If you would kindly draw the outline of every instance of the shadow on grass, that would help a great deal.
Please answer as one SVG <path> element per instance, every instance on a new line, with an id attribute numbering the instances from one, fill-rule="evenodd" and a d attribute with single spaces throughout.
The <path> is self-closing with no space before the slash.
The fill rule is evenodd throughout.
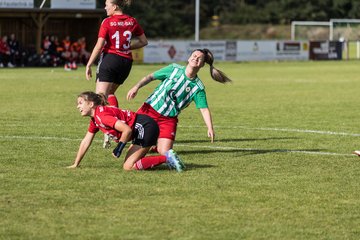
<path id="1" fill-rule="evenodd" d="M 216 165 L 206 164 L 201 164 L 189 163 L 185 163 L 186 167 L 186 171 L 187 171 L 195 169 L 210 168 L 218 167 Z"/>
<path id="2" fill-rule="evenodd" d="M 186 170 L 185 171 L 193 170 L 195 169 L 199 169 L 210 168 L 217 167 L 216 165 L 206 164 L 187 163 L 186 163 L 185 161 Z M 169 169 L 169 167 L 165 164 L 161 164 L 163 165 L 157 166 L 151 169 L 147 169 L 146 171 L 170 171 Z M 176 170 L 171 170 L 171 171 L 175 171 Z"/>
<path id="3" fill-rule="evenodd" d="M 259 141 L 278 140 L 291 140 L 298 139 L 300 138 L 290 137 L 275 137 L 271 138 L 242 138 L 224 139 L 216 139 L 215 137 L 215 142 L 243 142 L 250 141 L 248 142 L 255 141 Z M 175 140 L 175 144 L 190 143 L 208 143 L 211 141 L 208 139 L 196 140 L 190 139 L 192 140 Z"/>

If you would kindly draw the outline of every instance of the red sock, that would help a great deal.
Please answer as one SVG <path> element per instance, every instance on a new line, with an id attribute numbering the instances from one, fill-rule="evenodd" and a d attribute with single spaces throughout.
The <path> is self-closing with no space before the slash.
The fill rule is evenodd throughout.
<path id="1" fill-rule="evenodd" d="M 114 106 L 118 108 L 118 103 L 117 99 L 115 95 L 111 94 L 112 95 L 109 95 L 107 100 L 110 106 Z"/>
<path id="2" fill-rule="evenodd" d="M 148 169 L 166 162 L 166 157 L 161 155 L 157 156 L 153 156 L 145 157 L 137 161 L 134 165 L 136 170 L 143 170 Z"/>

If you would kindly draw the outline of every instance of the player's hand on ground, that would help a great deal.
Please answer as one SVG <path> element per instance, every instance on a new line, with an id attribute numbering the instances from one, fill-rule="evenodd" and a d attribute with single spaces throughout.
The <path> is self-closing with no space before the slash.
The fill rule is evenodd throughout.
<path id="1" fill-rule="evenodd" d="M 215 134 L 213 130 L 208 130 L 208 136 L 211 140 L 211 143 L 213 143 L 215 138 Z"/>
<path id="2" fill-rule="evenodd" d="M 119 158 L 121 154 L 123 149 L 125 148 L 126 144 L 126 142 L 123 142 L 119 141 L 117 145 L 114 149 L 112 153 L 112 154 L 115 158 Z"/>
<path id="3" fill-rule="evenodd" d="M 119 146 L 115 148 L 112 153 L 113 157 L 118 158 L 119 158 L 122 152 L 122 150 L 119 150 Z"/>
<path id="4" fill-rule="evenodd" d="M 68 166 L 65 168 L 71 169 L 79 167 L 74 163 L 73 165 L 69 166 Z"/>

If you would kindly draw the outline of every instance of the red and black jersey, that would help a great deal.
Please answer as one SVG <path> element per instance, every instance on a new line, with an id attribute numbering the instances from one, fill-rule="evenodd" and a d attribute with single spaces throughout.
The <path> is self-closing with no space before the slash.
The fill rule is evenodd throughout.
<path id="1" fill-rule="evenodd" d="M 116 54 L 127 58 L 132 59 L 132 55 L 130 49 L 130 44 L 132 37 L 136 37 L 142 35 L 144 32 L 140 25 L 138 23 L 136 19 L 128 15 L 122 14 L 124 15 L 114 15 L 104 19 L 100 27 L 98 37 L 106 39 L 106 43 L 103 49 L 103 52 Z"/>
<path id="2" fill-rule="evenodd" d="M 100 129 L 104 133 L 112 136 L 116 140 L 120 139 L 122 133 L 114 129 L 115 123 L 119 120 L 130 126 L 131 129 L 133 129 L 135 122 L 137 114 L 134 112 L 127 110 L 122 110 L 118 108 L 111 106 L 98 106 L 95 110 L 94 117 L 91 118 L 88 130 L 89 132 L 94 133 L 98 132 Z"/>

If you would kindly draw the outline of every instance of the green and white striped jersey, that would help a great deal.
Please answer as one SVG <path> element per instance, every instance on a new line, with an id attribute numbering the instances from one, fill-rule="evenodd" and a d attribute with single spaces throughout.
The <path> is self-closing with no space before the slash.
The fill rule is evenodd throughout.
<path id="1" fill-rule="evenodd" d="M 182 109 L 186 108 L 193 100 L 195 103 L 197 108 L 208 108 L 206 97 L 205 88 L 201 80 L 197 77 L 193 79 L 186 77 L 185 72 L 185 67 L 177 64 L 171 64 L 153 73 L 154 78 L 162 81 L 156 88 L 152 95 L 150 95 L 146 101 L 146 103 L 150 104 L 157 112 L 164 116 L 174 117 L 179 115 Z"/>

